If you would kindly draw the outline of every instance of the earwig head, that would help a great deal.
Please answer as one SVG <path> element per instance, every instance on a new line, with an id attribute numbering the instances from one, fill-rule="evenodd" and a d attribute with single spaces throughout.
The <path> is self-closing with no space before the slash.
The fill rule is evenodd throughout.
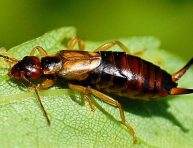
<path id="1" fill-rule="evenodd" d="M 35 79 L 36 79 L 40 78 L 42 74 L 41 63 L 40 61 L 37 57 L 33 56 L 25 56 L 24 58 L 12 67 L 11 68 L 9 71 L 8 75 L 12 78 L 15 79 L 20 79 L 20 78 L 24 77 L 30 80 Z"/>

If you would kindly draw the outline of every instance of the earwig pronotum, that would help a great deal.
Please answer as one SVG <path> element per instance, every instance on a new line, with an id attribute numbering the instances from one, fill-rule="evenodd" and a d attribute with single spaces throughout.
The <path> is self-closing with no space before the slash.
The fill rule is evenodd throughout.
<path id="1" fill-rule="evenodd" d="M 93 52 L 84 51 L 84 44 L 82 40 L 77 37 L 75 37 L 68 42 L 67 46 L 67 50 L 62 50 L 53 55 L 47 55 L 47 52 L 41 47 L 36 47 L 32 49 L 30 56 L 26 56 L 21 60 L 2 55 L 0 56 L 13 64 L 14 64 L 9 71 L 8 74 L 11 79 L 20 79 L 26 82 L 35 89 L 39 103 L 49 125 L 50 125 L 50 120 L 40 98 L 38 91 L 42 89 L 46 89 L 54 85 L 57 79 L 65 79 L 69 88 L 83 93 L 85 99 L 89 104 L 90 108 L 94 111 L 94 105 L 89 95 L 89 93 L 99 98 L 103 101 L 111 105 L 119 108 L 120 115 L 122 123 L 130 130 L 135 142 L 138 141 L 134 130 L 130 124 L 126 121 L 124 111 L 120 103 L 115 99 L 105 94 L 106 93 L 111 93 L 119 96 L 123 96 L 129 98 L 148 100 L 153 100 L 158 97 L 165 97 L 163 96 L 193 93 L 193 89 L 178 88 L 176 82 L 180 79 L 193 63 L 193 58 L 181 69 L 173 75 L 171 75 L 157 66 L 138 57 L 128 54 L 130 52 L 125 45 L 118 41 L 113 41 L 102 45 Z M 117 44 L 125 52 L 118 52 L 106 51 L 109 49 Z M 44 81 L 37 86 L 32 81 L 43 77 Z M 41 59 L 35 56 L 34 55 L 36 50 L 40 53 Z M 80 51 L 74 50 L 75 44 L 78 44 Z"/>

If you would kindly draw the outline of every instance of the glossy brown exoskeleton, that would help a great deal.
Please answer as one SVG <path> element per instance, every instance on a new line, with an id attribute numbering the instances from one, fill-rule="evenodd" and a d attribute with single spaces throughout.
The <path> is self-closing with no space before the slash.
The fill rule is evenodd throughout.
<path id="1" fill-rule="evenodd" d="M 193 63 L 193 58 L 180 70 L 176 74 L 171 75 L 157 66 L 138 57 L 127 54 L 128 50 L 121 42 L 117 41 L 110 42 L 103 45 L 98 48 L 93 52 L 83 51 L 84 45 L 80 39 L 76 37 L 69 41 L 67 45 L 67 50 L 62 50 L 53 55 L 47 55 L 46 51 L 41 47 L 37 47 L 32 50 L 29 56 L 24 57 L 21 61 L 7 56 L 1 55 L 0 56 L 14 64 L 7 74 L 13 79 L 20 79 L 28 83 L 32 88 L 33 86 L 44 114 L 49 124 L 51 123 L 41 101 L 38 90 L 48 88 L 54 85 L 58 78 L 66 79 L 68 88 L 76 90 L 84 94 L 84 98 L 89 104 L 92 110 L 94 110 L 94 105 L 88 94 L 96 96 L 105 102 L 119 108 L 122 123 L 130 130 L 135 142 L 137 139 L 134 130 L 127 122 L 125 118 L 124 111 L 120 103 L 116 100 L 105 94 L 105 93 L 109 93 L 130 98 L 148 100 L 153 100 L 161 96 L 193 93 L 193 89 L 178 88 L 176 82 L 188 69 Z M 125 52 L 119 52 L 105 51 L 117 44 Z M 36 87 L 32 81 L 40 78 L 44 78 L 43 82 Z M 33 55 L 37 49 L 40 54 L 41 59 Z M 73 50 L 76 43 L 79 45 L 80 51 Z"/>

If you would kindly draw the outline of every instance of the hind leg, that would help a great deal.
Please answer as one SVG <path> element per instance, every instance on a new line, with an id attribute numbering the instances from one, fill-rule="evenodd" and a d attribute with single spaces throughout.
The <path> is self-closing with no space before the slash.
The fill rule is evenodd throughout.
<path id="1" fill-rule="evenodd" d="M 96 49 L 95 48 L 94 52 L 105 51 L 107 51 L 108 50 L 116 45 L 118 45 L 121 49 L 122 50 L 126 53 L 129 54 L 131 54 L 130 50 L 121 42 L 116 40 L 115 41 L 111 41 L 104 44 L 100 46 Z M 144 51 L 146 50 L 144 48 L 143 50 L 132 53 L 133 55 L 138 56 L 142 56 Z"/>

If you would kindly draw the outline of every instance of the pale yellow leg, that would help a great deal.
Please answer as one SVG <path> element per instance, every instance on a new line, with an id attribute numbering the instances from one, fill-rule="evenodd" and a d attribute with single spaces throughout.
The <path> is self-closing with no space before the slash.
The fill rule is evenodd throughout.
<path id="1" fill-rule="evenodd" d="M 92 111 L 96 111 L 95 110 L 94 104 L 91 99 L 88 95 L 89 94 L 83 96 L 86 101 L 88 102 L 90 107 Z"/>
<path id="2" fill-rule="evenodd" d="M 68 84 L 69 88 L 76 90 L 80 92 L 85 93 L 86 91 L 87 95 L 89 93 L 99 98 L 103 101 L 113 106 L 115 106 L 119 108 L 120 115 L 122 123 L 123 124 L 129 129 L 133 137 L 134 141 L 134 143 L 137 143 L 137 138 L 135 134 L 135 132 L 131 125 L 126 121 L 124 111 L 120 103 L 112 98 L 96 90 L 89 87 L 87 89 L 86 87 L 72 84 Z"/>
<path id="3" fill-rule="evenodd" d="M 30 54 L 30 56 L 34 56 L 36 49 L 38 51 L 41 57 L 43 57 L 47 56 L 47 53 L 42 47 L 38 46 L 34 48 L 33 48 Z"/>
<path id="4" fill-rule="evenodd" d="M 69 88 L 77 91 L 82 93 L 83 94 L 83 98 L 88 102 L 90 107 L 92 111 L 95 111 L 95 108 L 93 103 L 89 96 L 88 96 L 90 93 L 88 89 L 88 88 L 82 86 L 70 84 L 68 84 L 68 86 Z"/>
<path id="5" fill-rule="evenodd" d="M 104 51 L 108 50 L 114 46 L 117 45 L 125 52 L 128 53 L 130 53 L 130 51 L 122 42 L 118 41 L 113 41 L 106 43 L 102 45 L 93 51 L 97 52 L 100 51 Z"/>
<path id="6" fill-rule="evenodd" d="M 74 50 L 74 48 L 76 45 L 77 43 L 80 51 L 81 49 L 83 51 L 85 47 L 85 45 L 83 41 L 78 37 L 76 37 L 72 38 L 72 39 L 68 41 L 67 46 L 67 50 Z"/>
<path id="7" fill-rule="evenodd" d="M 46 89 L 54 85 L 56 81 L 56 78 L 52 79 L 46 78 L 47 79 L 43 79 L 45 80 L 37 86 L 38 91 L 39 90 L 44 89 Z"/>

